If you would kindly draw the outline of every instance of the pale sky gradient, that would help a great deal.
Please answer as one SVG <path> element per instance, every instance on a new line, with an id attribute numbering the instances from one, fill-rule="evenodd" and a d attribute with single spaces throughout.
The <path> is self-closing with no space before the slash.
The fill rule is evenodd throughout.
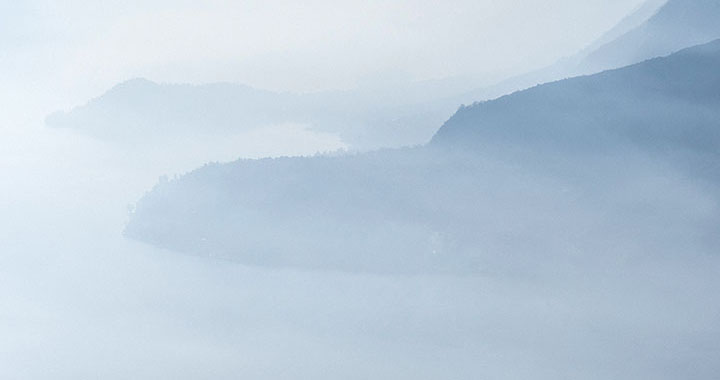
<path id="1" fill-rule="evenodd" d="M 26 97 L 47 98 L 47 107 L 69 107 L 97 95 L 117 82 L 134 77 L 145 77 L 158 81 L 202 83 L 216 81 L 231 81 L 274 90 L 308 91 L 356 87 L 365 83 L 389 80 L 419 80 L 461 76 L 481 80 L 524 71 L 551 63 L 561 56 L 572 54 L 599 36 L 638 5 L 643 0 L 537 0 L 361 1 L 313 0 L 300 2 L 287 0 L 209 1 L 128 0 L 92 1 L 68 0 L 61 2 L 45 0 L 3 1 L 0 11 L 0 61 L 5 83 L 15 84 L 17 88 L 3 97 L 16 98 L 20 92 Z"/>

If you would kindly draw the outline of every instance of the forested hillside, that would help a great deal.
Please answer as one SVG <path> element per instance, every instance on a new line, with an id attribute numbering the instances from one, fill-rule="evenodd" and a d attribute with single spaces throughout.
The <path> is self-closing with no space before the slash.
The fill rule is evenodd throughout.
<path id="1" fill-rule="evenodd" d="M 176 179 L 161 182 L 138 203 L 126 231 L 127 236 L 160 246 L 194 254 L 211 255 L 253 264 L 389 272 L 500 270 L 541 265 L 562 257 L 610 262 L 691 251 L 711 253 L 720 242 L 716 229 L 719 220 L 717 178 L 720 110 L 720 41 L 623 69 L 557 82 L 463 109 L 450 119 L 427 147 L 382 151 L 348 156 L 243 160 L 227 164 L 212 164 Z"/>

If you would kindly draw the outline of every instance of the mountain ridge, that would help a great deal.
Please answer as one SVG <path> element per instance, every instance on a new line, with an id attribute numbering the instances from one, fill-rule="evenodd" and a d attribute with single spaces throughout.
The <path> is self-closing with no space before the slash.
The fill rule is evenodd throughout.
<path id="1" fill-rule="evenodd" d="M 511 140 L 516 143 L 555 135 L 570 138 L 565 147 L 575 144 L 575 148 L 586 149 L 607 139 L 603 132 L 611 132 L 620 136 L 639 126 L 647 127 L 652 122 L 656 128 L 661 127 L 669 140 L 675 132 L 661 115 L 669 111 L 663 107 L 659 94 L 700 107 L 705 100 L 720 106 L 720 74 L 715 68 L 720 66 L 720 39 L 711 43 L 686 49 L 668 56 L 652 59 L 626 67 L 539 85 L 492 100 L 478 103 L 462 108 L 441 127 L 431 141 L 431 145 L 447 143 L 451 140 L 466 145 L 490 139 Z M 685 114 L 687 122 L 700 123 L 702 118 L 717 116 L 714 107 L 697 109 L 712 115 L 695 114 L 697 120 L 690 114 Z M 709 130 L 715 143 L 719 142 L 716 130 Z M 659 139 L 660 128 L 652 134 L 648 131 L 642 132 Z M 543 125 L 546 129 L 531 129 L 528 125 Z M 632 137 L 624 135 L 639 142 L 640 134 Z M 633 114 L 633 108 L 647 111 Z M 686 136 L 685 142 L 689 144 L 693 138 Z M 572 130 L 584 124 L 584 129 Z M 523 110 L 511 112 L 514 107 Z M 699 94 L 706 98 L 698 99 Z M 680 114 L 682 110 L 673 110 Z"/>
<path id="2" fill-rule="evenodd" d="M 650 58 L 666 55 L 684 48 L 709 42 L 720 37 L 720 25 L 717 21 L 720 17 L 720 2 L 713 0 L 668 0 L 657 12 L 644 23 L 620 36 L 616 39 L 601 46 L 585 58 L 581 65 L 591 71 L 598 71 L 610 68 L 623 66 L 641 61 Z"/>
<path id="3" fill-rule="evenodd" d="M 575 258 L 583 251 L 583 260 L 622 260 L 687 251 L 714 252 L 720 241 L 716 230 L 720 214 L 707 205 L 719 202 L 720 168 L 720 40 L 657 59 L 600 74 L 554 82 L 459 110 L 426 146 L 341 156 L 247 160 L 207 166 L 171 181 L 163 181 L 138 202 L 125 231 L 127 237 L 180 252 L 217 257 L 255 265 L 391 273 L 500 271 L 541 265 L 558 257 Z M 587 105 L 597 105 L 597 110 L 583 117 Z M 627 117 L 622 125 L 607 124 Z"/>
<path id="4" fill-rule="evenodd" d="M 457 104 L 469 104 L 474 102 L 492 99 L 540 84 L 618 68 L 650 59 L 667 55 L 685 48 L 705 43 L 720 38 L 720 25 L 713 20 L 720 19 L 720 3 L 713 0 L 648 0 L 593 43 L 571 56 L 562 58 L 552 65 L 524 74 L 506 79 L 494 85 L 474 90 L 456 98 Z M 692 15 L 696 15 L 706 21 L 699 23 L 695 22 Z"/>

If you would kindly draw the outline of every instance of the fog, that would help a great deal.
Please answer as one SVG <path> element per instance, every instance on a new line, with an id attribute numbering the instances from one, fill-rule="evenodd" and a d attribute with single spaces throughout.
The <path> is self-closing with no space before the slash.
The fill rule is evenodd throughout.
<path id="1" fill-rule="evenodd" d="M 439 6 L 431 2 L 211 2 L 169 1 L 52 2 L 30 0 L 3 4 L 0 13 L 0 184 L 0 377 L 23 379 L 196 379 L 200 378 L 301 379 L 560 379 L 710 379 L 720 371 L 720 262 L 716 253 L 719 208 L 712 156 L 700 176 L 681 165 L 631 148 L 571 165 L 556 151 L 535 162 L 499 145 L 443 176 L 448 189 L 484 190 L 481 198 L 454 198 L 454 191 L 442 192 L 456 216 L 475 209 L 484 233 L 467 224 L 462 233 L 487 259 L 478 271 L 454 260 L 446 267 L 420 265 L 412 270 L 381 270 L 378 265 L 346 266 L 254 264 L 224 256 L 161 248 L 123 236 L 140 202 L 158 186 L 185 182 L 188 174 L 210 162 L 230 163 L 209 168 L 259 167 L 246 188 L 233 193 L 245 195 L 280 189 L 267 210 L 291 213 L 305 194 L 284 185 L 307 181 L 305 162 L 314 162 L 312 170 L 333 191 L 358 181 L 383 203 L 407 211 L 395 196 L 416 183 L 404 180 L 447 169 L 464 155 L 409 157 L 427 147 L 376 152 L 367 176 L 353 177 L 361 155 L 336 132 L 297 122 L 276 122 L 219 135 L 187 134 L 143 144 L 112 141 L 65 128 L 48 128 L 43 121 L 49 114 L 81 105 L 119 83 L 136 76 L 169 83 L 232 82 L 280 92 L 352 89 L 382 93 L 397 84 L 433 79 L 463 78 L 453 91 L 465 90 L 543 66 L 589 45 L 642 1 L 456 1 Z M 360 210 L 364 204 L 342 191 L 330 194 Z M 265 161 L 234 160 L 285 156 L 315 157 L 275 159 L 266 172 Z M 273 231 L 259 222 L 273 221 L 272 211 L 251 226 L 262 232 Z M 373 165 L 399 174 L 387 183 Z M 401 249 L 384 254 L 405 259 L 415 252 Z M 332 219 L 309 225 L 333 232 Z M 266 211 L 264 203 L 248 204 L 247 212 Z M 512 240 L 529 232 L 549 239 Z M 291 235 L 266 243 L 294 245 Z M 435 187 L 429 175 L 420 184 Z M 328 167 L 328 160 L 349 164 Z"/>
<path id="2" fill-rule="evenodd" d="M 581 4 L 570 0 L 538 1 L 452 1 L 441 6 L 433 2 L 403 1 L 390 3 L 377 1 L 315 1 L 299 4 L 288 1 L 206 1 L 201 3 L 188 1 L 106 1 L 102 3 L 78 0 L 60 3 L 43 0 L 27 0 L 20 2 L 2 2 L 0 45 L 3 49 L 3 78 L 23 79 L 17 83 L 36 97 L 50 89 L 55 97 L 65 97 L 68 103 L 53 104 L 53 108 L 70 107 L 95 96 L 118 82 L 137 77 L 144 77 L 155 81 L 180 83 L 235 82 L 269 90 L 288 91 L 309 91 L 327 89 L 344 89 L 392 80 L 423 80 L 457 76 L 482 79 L 502 74 L 517 73 L 552 62 L 587 45 L 639 4 L 641 0 L 586 1 Z"/>
<path id="3" fill-rule="evenodd" d="M 571 269 L 557 267 L 534 274 L 475 275 L 384 275 L 260 268 L 171 253 L 121 238 L 126 215 L 125 205 L 134 201 L 156 181 L 154 169 L 101 145 L 67 136 L 52 136 L 34 146 L 3 146 L 3 152 L 13 152 L 14 161 L 3 159 L 3 172 L 16 180 L 3 188 L 2 261 L 0 276 L 1 375 L 10 378 L 328 378 L 467 378 L 488 377 L 512 379 L 594 378 L 711 378 L 717 372 L 718 260 L 682 253 L 675 256 L 630 266 Z"/>

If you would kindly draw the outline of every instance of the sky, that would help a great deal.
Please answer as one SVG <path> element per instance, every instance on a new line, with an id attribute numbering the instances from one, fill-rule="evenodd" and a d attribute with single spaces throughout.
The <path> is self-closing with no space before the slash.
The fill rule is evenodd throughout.
<path id="1" fill-rule="evenodd" d="M 180 174 L 213 160 L 304 154 L 344 147 L 334 135 L 314 134 L 293 123 L 227 137 L 222 142 L 197 139 L 145 149 L 131 149 L 69 131 L 43 127 L 43 117 L 56 110 L 84 103 L 121 81 L 139 76 L 162 82 L 230 81 L 281 91 L 312 91 L 372 85 L 379 89 L 399 81 L 462 77 L 480 83 L 548 64 L 589 44 L 639 4 L 640 0 L 554 0 L 340 1 L 104 0 L 0 0 L 0 187 L 0 378 L 59 379 L 127 378 L 378 379 L 575 379 L 710 378 L 717 372 L 720 304 L 720 267 L 715 258 L 700 259 L 687 252 L 651 263 L 610 262 L 616 258 L 603 254 L 591 270 L 577 270 L 571 265 L 512 276 L 390 276 L 259 268 L 189 256 L 147 246 L 122 237 L 129 210 L 164 175 Z M 672 221 L 689 228 L 696 220 L 684 216 L 717 211 L 714 195 L 659 165 L 633 166 L 624 160 L 620 178 L 642 172 L 643 176 L 615 187 L 625 204 L 663 184 L 671 191 L 658 195 L 661 210 L 681 210 Z"/>
<path id="2" fill-rule="evenodd" d="M 117 82 L 136 77 L 145 77 L 156 81 L 199 83 L 221 81 L 239 82 L 261 88 L 285 91 L 310 91 L 353 88 L 370 84 L 462 77 L 482 83 L 549 64 L 586 46 L 637 6 L 642 0 L 508 0 L 396 1 L 358 0 L 346 1 L 313 0 L 300 2 L 284 0 L 260 1 L 168 1 L 164 0 L 94 1 L 2 0 L 0 11 L 0 61 L 5 83 L 14 83 L 16 88 L 11 95 L 5 85 L 5 96 L 44 99 L 44 107 L 66 108 L 98 95 Z"/>

